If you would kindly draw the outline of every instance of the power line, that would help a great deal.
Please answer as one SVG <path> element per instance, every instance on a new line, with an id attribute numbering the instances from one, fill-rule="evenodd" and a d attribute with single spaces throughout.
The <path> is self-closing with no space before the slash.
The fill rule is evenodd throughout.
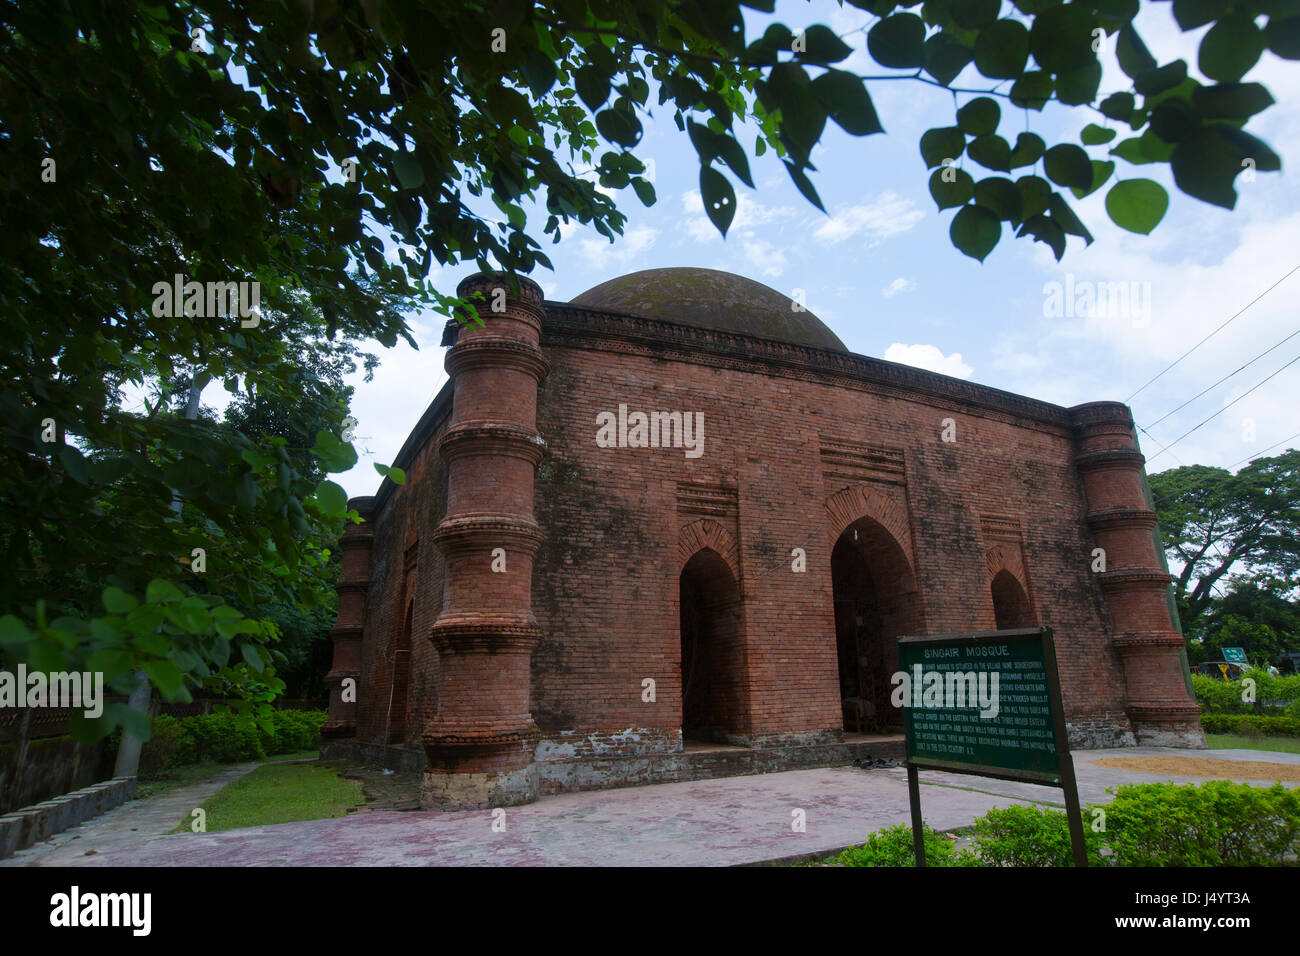
<path id="1" fill-rule="evenodd" d="M 1275 350 L 1300 333 L 1300 329 L 1298 329 L 1265 351 L 1256 356 L 1246 363 L 1206 388 L 1174 409 L 1155 421 L 1150 423 L 1149 427 L 1154 427 L 1166 419 L 1222 383 L 1240 372 L 1268 354 Z"/>
<path id="2" fill-rule="evenodd" d="M 1243 459 L 1227 467 L 1234 468 L 1239 465 L 1257 458 L 1270 450 L 1300 437 L 1300 432 L 1297 433 L 1262 450 L 1252 454 Z"/>
<path id="3" fill-rule="evenodd" d="M 1300 263 L 1258 296 L 1191 348 L 1176 359 L 1168 366 L 1142 386 L 1125 400 L 1126 404 L 1174 367 L 1189 355 L 1233 321 L 1298 270 L 1300 270 Z"/>
<path id="4" fill-rule="evenodd" d="M 1167 451 L 1166 447 L 1161 445 L 1159 441 L 1154 438 L 1146 429 L 1139 425 L 1137 425 L 1138 430 L 1151 439 L 1152 443 L 1156 445 L 1160 453 Z M 1180 466 L 1184 464 L 1177 456 L 1170 452 L 1171 455 L 1173 455 L 1174 459 L 1179 462 Z"/>
<path id="5" fill-rule="evenodd" d="M 1300 356 L 1298 356 L 1280 368 L 1237 398 L 1202 421 L 1169 444 L 1166 449 L 1176 444 L 1216 417 L 1230 408 L 1286 369 L 1300 360 Z M 1163 452 L 1157 452 L 1156 457 Z"/>

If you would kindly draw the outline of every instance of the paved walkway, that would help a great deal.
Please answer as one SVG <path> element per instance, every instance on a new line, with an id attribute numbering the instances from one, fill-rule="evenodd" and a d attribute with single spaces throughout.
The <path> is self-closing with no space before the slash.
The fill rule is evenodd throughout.
<path id="1" fill-rule="evenodd" d="M 910 820 L 904 770 L 900 768 L 867 770 L 837 768 L 780 773 L 561 795 L 504 811 L 504 818 L 488 810 L 447 813 L 379 811 L 336 818 L 212 833 L 140 836 L 128 829 L 131 839 L 93 840 L 101 852 L 87 856 L 66 844 L 27 865 L 113 866 L 380 865 L 737 865 L 825 854 L 862 842 L 874 830 Z M 922 772 L 922 811 L 927 824 L 941 830 L 967 825 L 991 808 L 1029 802 L 1062 805 L 1060 790 L 941 772 Z M 1162 748 L 1131 748 L 1074 754 L 1081 803 L 1107 802 L 1106 787 L 1128 782 L 1201 782 L 1197 779 L 1098 766 L 1092 761 L 1107 756 L 1171 755 L 1300 764 L 1300 755 L 1249 750 L 1197 751 Z M 170 809 L 168 830 L 198 802 L 187 793 L 179 817 Z M 803 810 L 806 832 L 792 830 L 795 810 Z M 132 812 L 133 803 L 99 819 Z M 493 831 L 494 818 L 505 820 L 504 832 Z M 4 863 L 25 864 L 21 854 Z"/>

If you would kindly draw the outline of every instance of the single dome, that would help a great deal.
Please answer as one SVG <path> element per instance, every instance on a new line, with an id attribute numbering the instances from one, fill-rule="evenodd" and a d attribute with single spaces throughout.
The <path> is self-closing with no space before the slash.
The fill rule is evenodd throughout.
<path id="1" fill-rule="evenodd" d="M 572 305 L 771 339 L 825 350 L 848 351 L 835 334 L 812 313 L 799 307 L 784 295 L 754 280 L 722 271 L 701 268 L 681 267 L 644 270 L 608 280 L 573 298 Z"/>

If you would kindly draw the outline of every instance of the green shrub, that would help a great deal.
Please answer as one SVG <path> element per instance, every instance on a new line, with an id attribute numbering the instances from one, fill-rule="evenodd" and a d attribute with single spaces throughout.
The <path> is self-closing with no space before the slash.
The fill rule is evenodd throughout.
<path id="1" fill-rule="evenodd" d="M 140 778 L 152 779 L 177 767 L 194 763 L 196 759 L 193 738 L 186 732 L 182 721 L 166 715 L 157 715 L 151 719 L 152 730 L 150 739 L 142 747 L 139 768 Z"/>
<path id="2" fill-rule="evenodd" d="M 241 721 L 236 715 L 216 713 L 185 718 L 182 722 L 183 730 L 193 741 L 195 761 L 209 760 L 226 763 L 262 759 L 267 756 L 262 744 L 262 733 L 253 721 Z"/>
<path id="3" fill-rule="evenodd" d="M 1195 695 L 1204 712 L 1214 714 L 1236 714 L 1253 713 L 1256 709 L 1255 703 L 1248 703 L 1242 700 L 1244 689 L 1241 681 L 1225 681 L 1194 673 L 1192 680 Z M 1249 668 L 1244 675 L 1255 682 L 1255 699 L 1265 711 L 1293 713 L 1300 712 L 1300 675 L 1271 678 L 1266 671 L 1258 668 Z"/>
<path id="4" fill-rule="evenodd" d="M 1300 737 L 1300 716 L 1266 716 L 1247 714 L 1208 714 L 1202 714 L 1200 720 L 1202 729 L 1208 733 L 1245 735 L 1246 736 L 1285 736 Z"/>
<path id="5" fill-rule="evenodd" d="M 1074 860 L 1067 815 L 1064 811 L 1036 806 L 1014 805 L 1003 809 L 994 809 L 975 821 L 976 831 L 975 852 L 983 865 L 1034 867 L 1057 866 L 1073 866 Z M 1105 861 L 1100 853 L 1104 836 L 1087 825 L 1090 815 L 1084 814 L 1084 828 L 1085 844 L 1090 865 L 1104 865 Z"/>
<path id="6" fill-rule="evenodd" d="M 1300 852 L 1300 795 L 1279 784 L 1266 788 L 1225 781 L 1209 781 L 1198 786 L 1166 784 L 1123 785 L 1113 790 L 1114 798 L 1105 808 L 1106 842 L 1113 854 L 1112 861 L 1120 866 L 1244 866 L 1275 865 L 1285 862 L 1287 855 Z"/>
<path id="7" fill-rule="evenodd" d="M 844 851 L 832 861 L 834 865 L 856 867 L 909 867 L 915 865 L 912 830 L 908 824 L 900 824 L 872 833 L 863 846 Z M 927 866 L 977 866 L 977 862 L 969 851 L 956 849 L 951 839 L 925 825 L 923 832 Z"/>
<path id="8" fill-rule="evenodd" d="M 281 710 L 274 713 L 272 717 L 273 730 L 269 733 L 261 727 L 263 749 L 270 755 L 290 753 L 317 748 L 321 741 L 321 728 L 327 715 L 325 711 L 309 711 Z"/>

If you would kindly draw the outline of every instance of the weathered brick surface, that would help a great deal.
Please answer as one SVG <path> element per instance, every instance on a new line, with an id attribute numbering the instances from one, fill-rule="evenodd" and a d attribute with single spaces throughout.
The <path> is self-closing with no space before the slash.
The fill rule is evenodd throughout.
<path id="1" fill-rule="evenodd" d="M 713 694 L 697 722 L 713 727 L 712 737 L 765 749 L 826 746 L 844 730 L 831 553 L 852 535 L 875 592 L 881 678 L 896 666 L 895 637 L 907 633 L 940 633 L 995 628 L 995 580 L 1004 625 L 1049 624 L 1055 632 L 1065 708 L 1074 743 L 1132 744 L 1135 719 L 1157 704 L 1182 706 L 1187 696 L 1158 582 L 1125 578 L 1157 563 L 1142 503 L 1140 460 L 1123 459 L 1132 441 L 1111 411 L 1069 410 L 889 363 L 547 303 L 540 345 L 549 369 L 541 382 L 515 365 L 495 372 L 477 351 L 458 372 L 467 407 L 456 408 L 444 389 L 396 462 L 409 471 L 406 486 L 385 485 L 377 497 L 360 662 L 359 742 L 381 744 L 389 716 L 394 638 L 409 604 L 412 616 L 404 746 L 416 748 L 423 732 L 446 732 L 447 713 L 484 739 L 516 732 L 530 714 L 541 734 L 536 757 L 546 763 L 678 752 L 683 721 L 680 591 L 683 569 L 708 593 L 707 612 L 718 616 L 709 673 Z M 693 459 L 680 447 L 598 448 L 598 414 L 627 411 L 702 413 L 704 454 Z M 507 621 L 540 628 L 525 687 L 513 638 L 501 637 L 501 654 L 476 652 L 447 673 L 430 635 L 452 622 Z M 509 572 L 493 575 L 486 552 L 443 553 L 433 543 L 460 515 L 504 512 L 535 520 L 542 542 L 503 537 Z M 514 498 L 533 479 L 531 463 L 506 453 L 514 437 L 487 444 L 484 422 L 530 422 L 533 414 L 546 451 L 537 469 L 530 517 Z M 454 445 L 461 422 L 477 427 L 480 451 L 448 464 L 437 448 Z M 475 333 L 498 341 L 520 323 L 510 321 Z M 1107 574 L 1091 570 L 1096 547 L 1107 549 Z M 807 571 L 792 571 L 793 554 L 802 554 Z M 498 769 L 519 767 L 513 750 Z"/>

